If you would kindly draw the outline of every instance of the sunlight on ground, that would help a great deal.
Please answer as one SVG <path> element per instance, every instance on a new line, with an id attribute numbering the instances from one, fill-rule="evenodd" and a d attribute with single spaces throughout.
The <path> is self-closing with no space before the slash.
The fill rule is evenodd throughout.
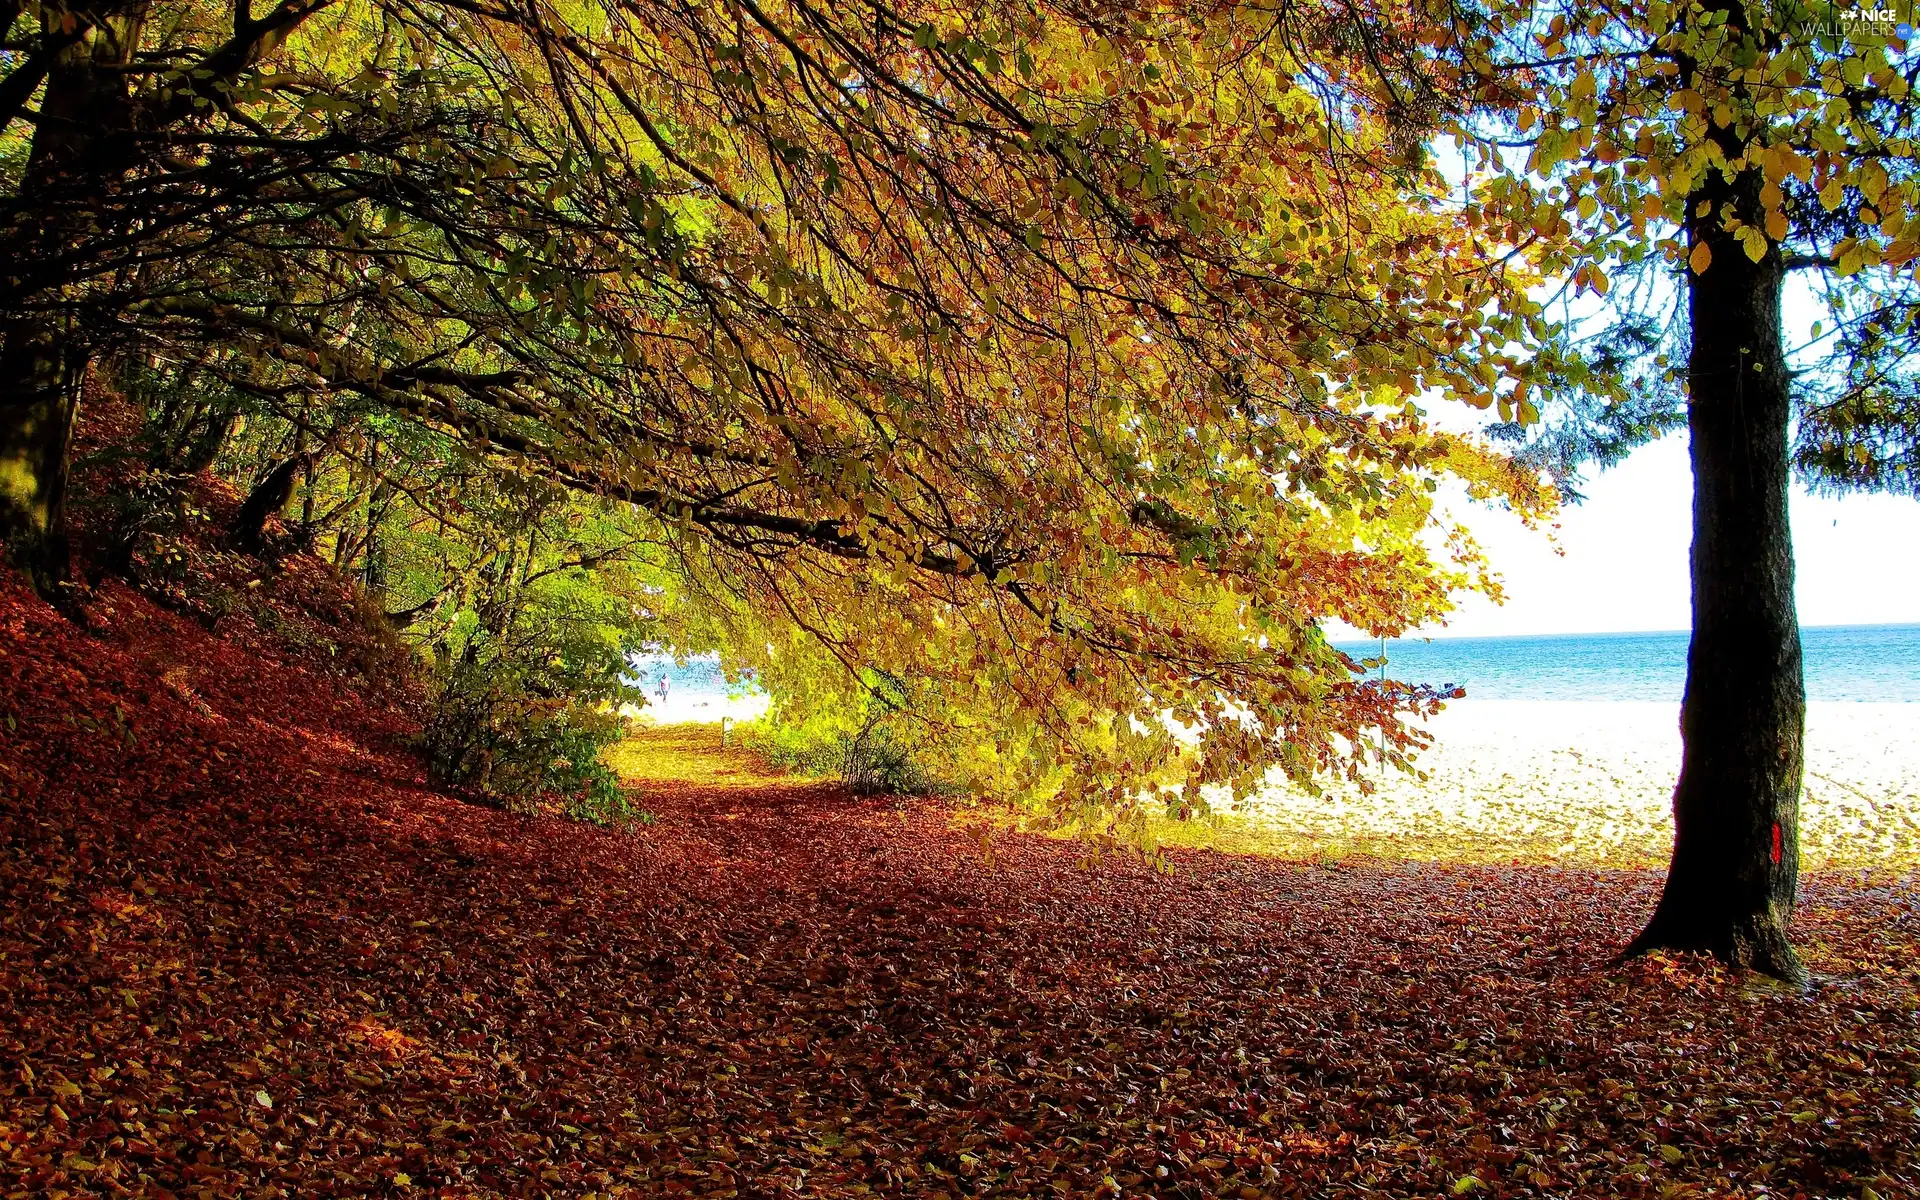
<path id="1" fill-rule="evenodd" d="M 720 724 L 682 724 L 638 729 L 633 735 L 606 751 L 604 760 L 626 784 L 641 786 L 671 782 L 707 786 L 754 788 L 792 784 L 792 778 L 770 766 L 756 753 L 740 745 L 738 729 L 730 727 L 724 748 Z"/>
<path id="2" fill-rule="evenodd" d="M 1246 813 L 1227 821 L 1228 839 L 1289 857 L 1370 856 L 1491 862 L 1515 860 L 1589 866 L 1665 866 L 1671 844 L 1671 794 L 1681 758 L 1676 705 L 1650 702 L 1558 702 L 1469 701 L 1452 704 L 1431 726 L 1437 743 L 1420 758 L 1424 781 L 1390 772 L 1376 777 L 1377 791 L 1369 796 L 1345 785 L 1316 800 L 1282 784 L 1256 798 Z M 1817 703 L 1809 707 L 1801 837 L 1806 869 L 1914 870 L 1920 863 L 1920 704 Z"/>
<path id="3" fill-rule="evenodd" d="M 1255 798 L 1246 810 L 1199 821 L 1153 820 L 1148 831 L 1154 844 L 1322 861 L 1355 857 L 1408 860 L 1547 863 L 1587 867 L 1664 867 L 1671 845 L 1670 797 L 1680 758 L 1676 705 L 1662 703 L 1467 701 L 1452 704 L 1431 726 L 1437 743 L 1421 757 L 1424 780 L 1391 772 L 1373 777 L 1373 795 L 1344 784 L 1315 799 L 1281 782 Z M 1920 704 L 1811 704 L 1802 823 L 1803 866 L 1809 870 L 1913 871 L 1920 868 Z M 764 787 L 791 780 L 736 743 L 722 750 L 718 725 L 686 724 L 641 731 L 609 753 L 609 762 L 630 783 L 675 780 L 710 786 Z"/>

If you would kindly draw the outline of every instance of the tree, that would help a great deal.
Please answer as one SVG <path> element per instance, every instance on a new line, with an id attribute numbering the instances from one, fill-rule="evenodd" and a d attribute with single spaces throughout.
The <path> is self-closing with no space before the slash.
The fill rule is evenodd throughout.
<path id="1" fill-rule="evenodd" d="M 1920 347 L 1920 278 L 1913 269 L 1920 226 L 1914 62 L 1900 68 L 1896 30 L 1855 22 L 1823 4 L 1650 3 L 1613 6 L 1501 3 L 1470 13 L 1450 8 L 1434 34 L 1453 67 L 1436 86 L 1473 102 L 1451 128 L 1463 137 L 1479 179 L 1465 217 L 1582 291 L 1605 299 L 1615 318 L 1584 347 L 1566 346 L 1569 365 L 1586 350 L 1587 370 L 1560 374 L 1565 404 L 1537 431 L 1510 430 L 1536 462 L 1566 470 L 1586 457 L 1608 458 L 1685 421 L 1694 469 L 1693 622 L 1682 720 L 1685 754 L 1673 802 L 1677 836 L 1661 904 L 1628 953 L 1664 948 L 1709 951 L 1727 962 L 1795 980 L 1804 974 L 1786 934 L 1797 887 L 1804 695 L 1787 502 L 1793 465 L 1824 486 L 1917 489 L 1914 354 Z M 1835 325 L 1790 353 L 1782 303 L 1794 273 L 1811 275 Z"/>
<path id="2" fill-rule="evenodd" d="M 1418 740 L 1399 716 L 1431 708 L 1431 692 L 1361 681 L 1318 630 L 1332 616 L 1387 633 L 1443 612 L 1455 590 L 1485 583 L 1471 554 L 1429 548 L 1430 490 L 1447 474 L 1532 512 L 1550 503 L 1530 475 L 1482 445 L 1428 431 L 1406 398 L 1427 389 L 1488 404 L 1497 378 L 1529 369 L 1527 322 L 1507 315 L 1531 278 L 1445 219 L 1437 176 L 1395 124 L 1359 101 L 1390 28 L 1343 6 L 1117 8 L 1095 17 L 1054 5 L 863 7 L 619 0 L 566 10 L 535 3 L 283 2 L 263 16 L 183 2 L 110 17 L 41 6 L 5 79 L 10 137 L 31 126 L 0 212 L 9 373 L 0 388 L 0 455 L 13 464 L 0 535 L 52 582 L 73 377 L 103 357 L 150 362 L 244 395 L 298 427 L 326 430 L 338 405 L 373 407 L 444 435 L 481 464 L 628 505 L 755 622 L 797 631 L 843 672 L 909 676 L 1009 731 L 1014 782 L 1063 800 L 1129 803 L 1156 779 L 1253 788 L 1274 765 L 1300 777 L 1355 765 L 1375 729 L 1397 762 Z M 1206 729 L 1192 751 L 1168 733 L 1165 716 Z"/>

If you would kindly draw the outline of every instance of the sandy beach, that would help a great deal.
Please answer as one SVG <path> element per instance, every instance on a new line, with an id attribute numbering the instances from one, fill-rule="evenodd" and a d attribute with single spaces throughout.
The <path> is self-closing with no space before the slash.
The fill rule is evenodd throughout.
<path id="1" fill-rule="evenodd" d="M 1391 771 L 1372 777 L 1378 789 L 1370 796 L 1345 783 L 1318 799 L 1281 784 L 1255 798 L 1244 816 L 1253 833 L 1279 853 L 1309 857 L 1358 853 L 1474 861 L 1541 860 L 1612 866 L 1664 865 L 1671 845 L 1670 798 L 1681 756 L 1677 705 L 1660 701 L 1456 701 L 1428 725 L 1437 742 L 1419 758 L 1423 780 Z M 1920 865 L 1920 703 L 1810 703 L 1807 730 L 1807 774 L 1802 813 L 1803 863 L 1809 869 L 1911 870 Z"/>
<path id="2" fill-rule="evenodd" d="M 1571 866 L 1664 867 L 1671 847 L 1671 795 L 1681 758 L 1677 702 L 1466 700 L 1453 702 L 1426 726 L 1436 742 L 1418 757 L 1418 777 L 1390 770 L 1369 775 L 1372 792 L 1342 781 L 1315 798 L 1279 779 L 1227 820 L 1237 833 L 1229 842 L 1295 858 L 1379 857 L 1477 862 L 1552 862 Z M 1920 703 L 1810 702 L 1800 839 L 1805 870 L 1920 871 Z M 685 689 L 626 713 L 642 726 L 752 722 L 766 711 L 765 695 L 725 696 Z"/>

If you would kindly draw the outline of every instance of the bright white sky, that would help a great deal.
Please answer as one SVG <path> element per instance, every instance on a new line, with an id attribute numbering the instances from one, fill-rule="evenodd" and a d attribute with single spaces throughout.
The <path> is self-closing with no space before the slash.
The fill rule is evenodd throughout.
<path id="1" fill-rule="evenodd" d="M 1542 634 L 1686 630 L 1690 625 L 1688 558 L 1691 541 L 1691 472 L 1684 430 L 1641 448 L 1611 471 L 1587 471 L 1583 504 L 1563 508 L 1556 531 L 1527 530 L 1516 518 L 1459 500 L 1451 510 L 1463 516 L 1506 586 L 1505 605 L 1469 596 L 1446 625 L 1417 631 L 1427 637 L 1521 636 Z M 1816 497 L 1797 487 L 1791 499 L 1798 613 L 1802 626 L 1920 622 L 1920 499 L 1880 495 Z M 1787 344 L 1810 343 L 1810 327 L 1824 311 L 1803 279 L 1788 289 L 1783 312 Z M 1491 417 L 1460 405 L 1430 402 L 1424 406 L 1433 426 L 1466 433 Z M 1335 641 L 1365 637 L 1340 622 L 1329 622 L 1328 633 Z"/>
<path id="2" fill-rule="evenodd" d="M 1444 627 L 1422 632 L 1438 637 L 1629 631 L 1684 630 L 1690 626 L 1688 579 L 1691 475 L 1684 432 L 1644 447 L 1615 469 L 1589 476 L 1585 503 L 1563 509 L 1555 539 L 1564 554 L 1556 555 L 1546 533 L 1524 529 L 1513 516 L 1470 506 L 1460 509 L 1507 585 L 1507 604 L 1500 606 L 1472 597 Z M 1920 622 L 1920 500 L 1888 496 L 1814 497 L 1796 488 L 1792 503 L 1799 614 L 1803 625 Z"/>

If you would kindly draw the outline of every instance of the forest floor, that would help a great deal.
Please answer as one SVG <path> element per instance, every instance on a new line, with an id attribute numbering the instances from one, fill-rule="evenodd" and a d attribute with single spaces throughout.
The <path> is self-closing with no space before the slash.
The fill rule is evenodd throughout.
<path id="1" fill-rule="evenodd" d="M 1415 1196 L 1920 1197 L 1920 900 L 1898 886 L 1810 876 L 1796 930 L 1819 986 L 1791 993 L 1690 960 L 1609 964 L 1657 894 L 1656 872 L 1366 861 L 1331 866 L 1177 849 L 1167 870 L 1040 837 L 1005 835 L 985 846 L 934 803 L 854 798 L 835 786 L 778 777 L 704 727 L 660 730 L 624 749 L 619 761 L 656 821 L 617 832 L 498 811 L 431 791 L 404 743 L 408 720 L 367 683 L 379 647 L 322 637 L 303 618 L 327 589 L 298 563 L 253 591 L 282 616 L 191 620 L 110 583 L 82 632 L 0 576 L 0 1198 L 40 1196 Z"/>

